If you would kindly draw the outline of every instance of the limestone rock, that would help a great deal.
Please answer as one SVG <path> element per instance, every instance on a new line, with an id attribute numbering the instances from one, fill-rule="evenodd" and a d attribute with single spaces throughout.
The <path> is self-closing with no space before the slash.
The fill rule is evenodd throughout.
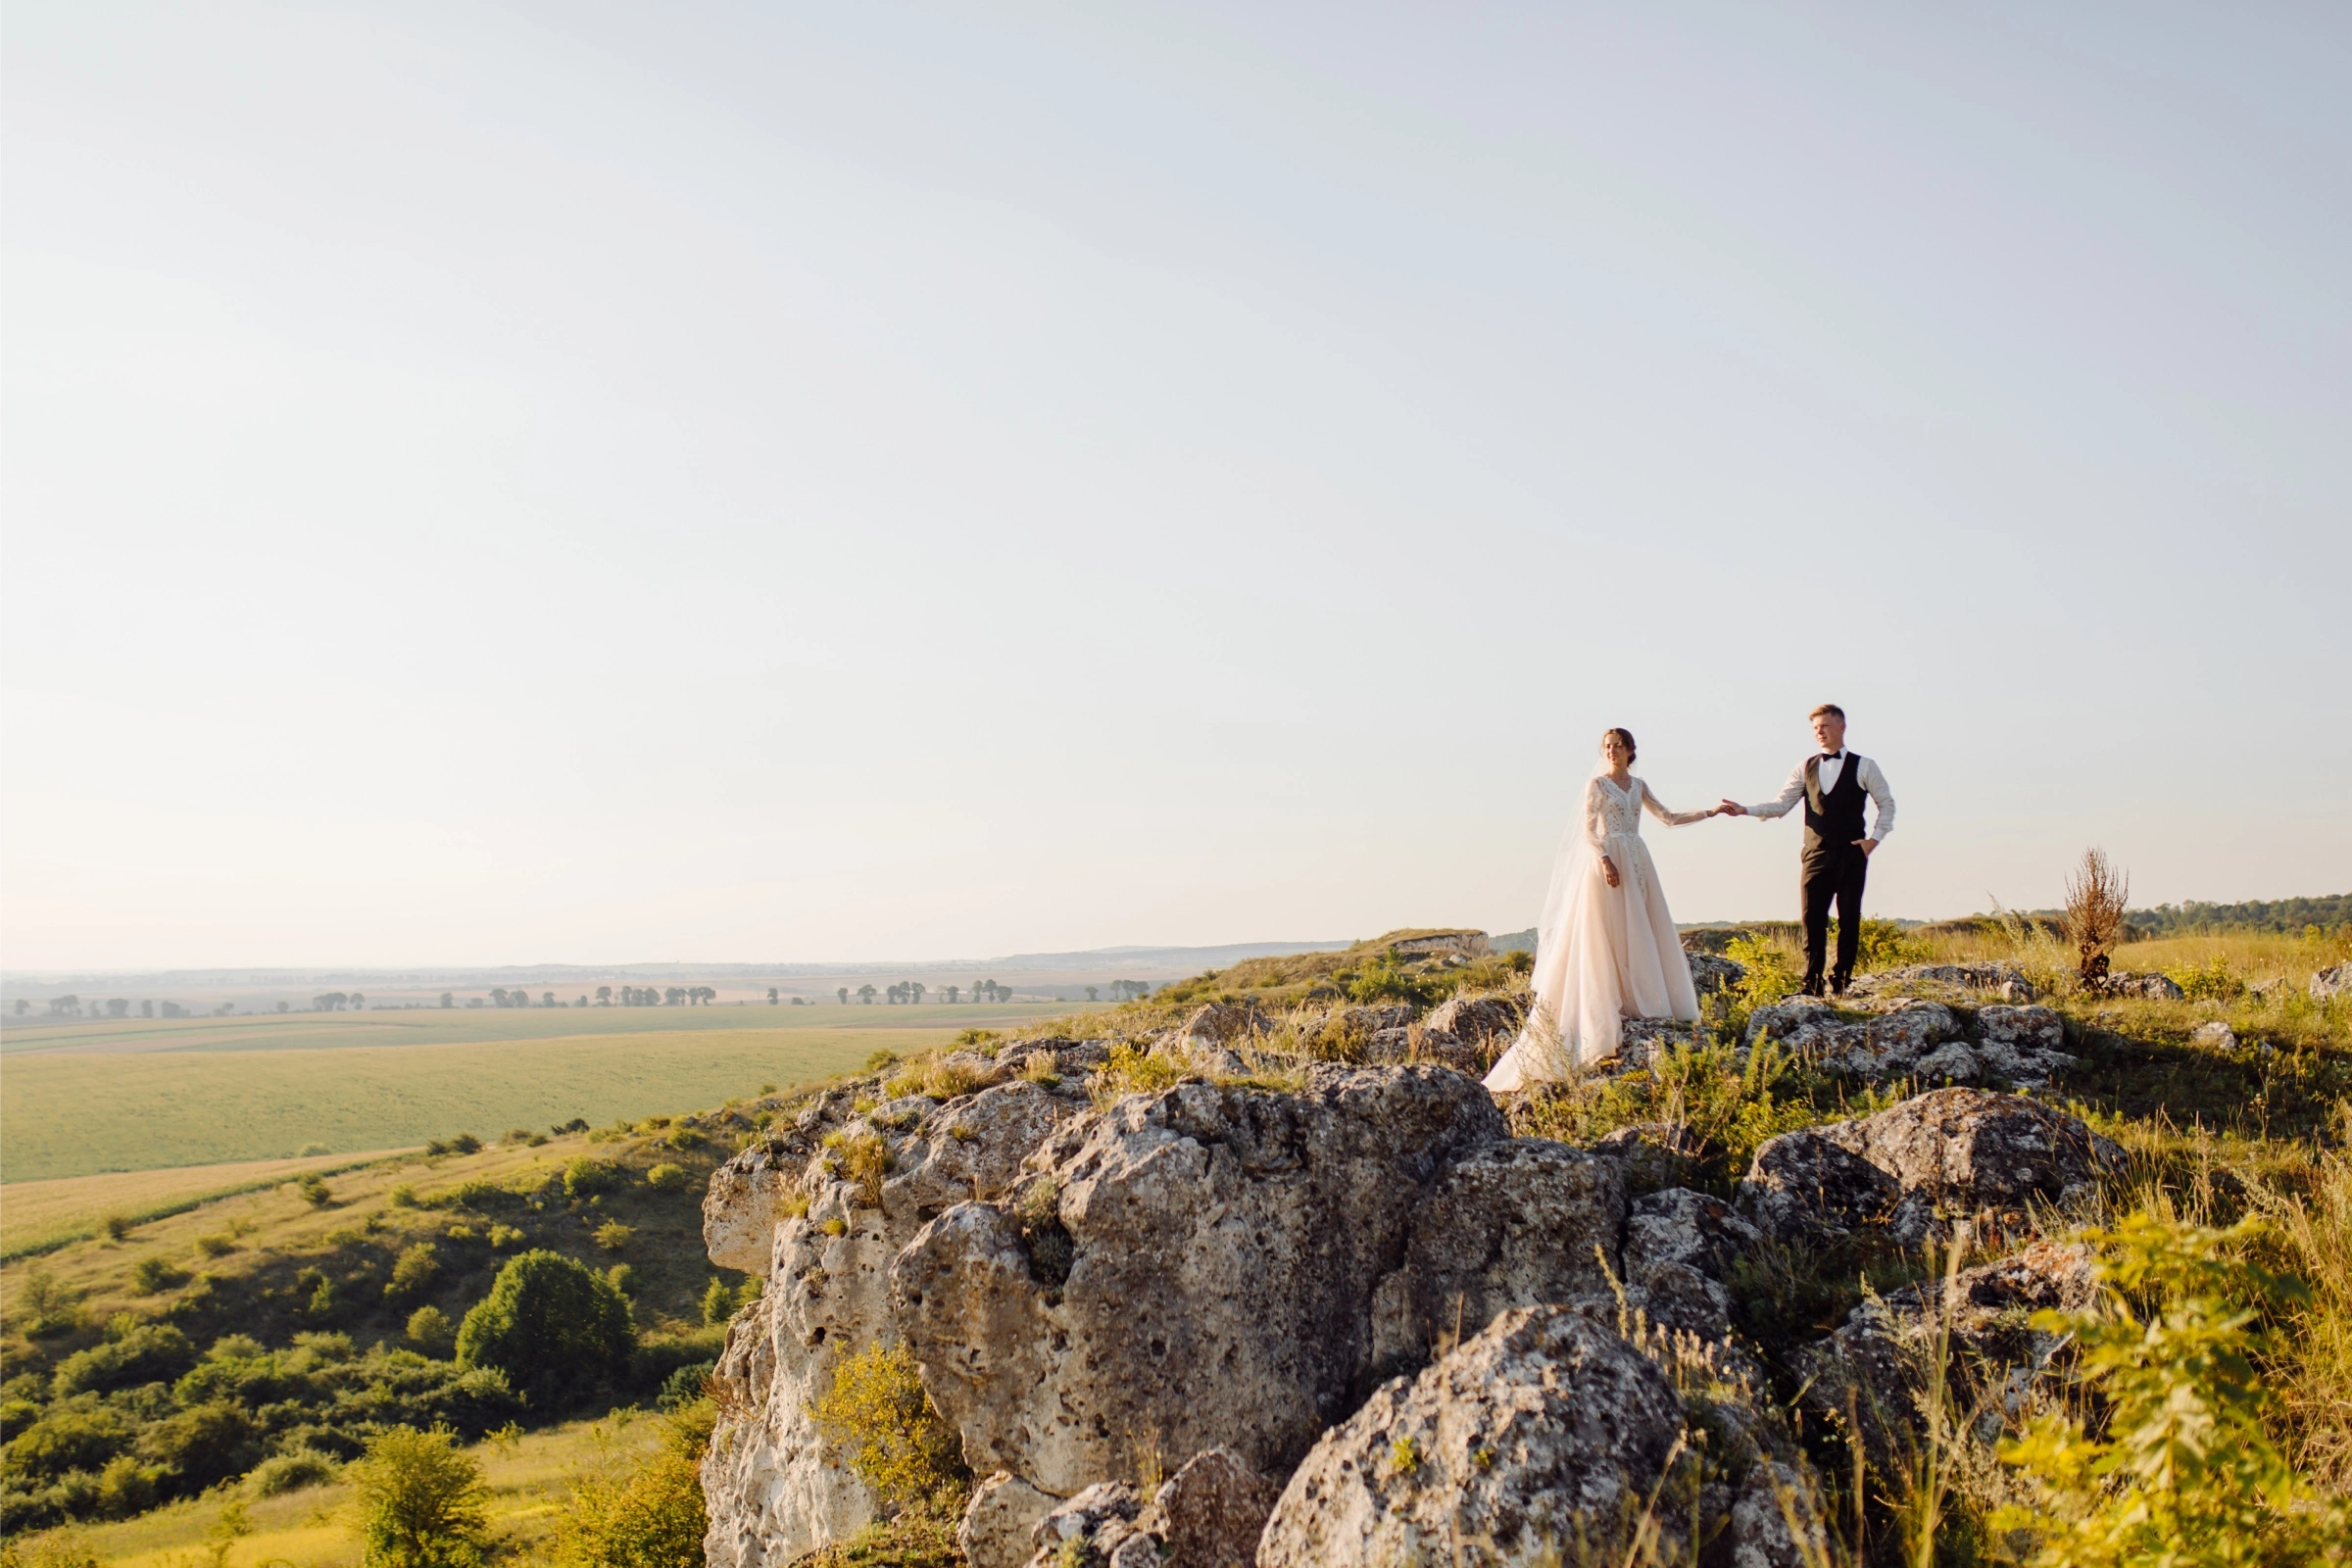
<path id="1" fill-rule="evenodd" d="M 2063 1051 L 2064 1027 L 2062 1016 L 2049 1007 L 2036 1005 L 2021 1006 L 1993 1005 L 1979 1010 L 1977 1021 L 1981 1037 L 1975 1051 L 1986 1073 L 2020 1086 L 2041 1086 L 2055 1073 L 2077 1065 L 2077 1058 Z"/>
<path id="2" fill-rule="evenodd" d="M 1034 1568 L 1058 1568 L 1066 1558 L 1066 1543 L 1083 1542 L 1095 1547 L 1092 1556 L 1098 1562 L 1109 1556 L 1134 1532 L 1131 1526 L 1143 1509 L 1143 1500 L 1132 1486 L 1117 1481 L 1092 1484 L 1050 1510 L 1032 1529 L 1035 1553 L 1029 1560 Z"/>
<path id="3" fill-rule="evenodd" d="M 1614 1301 L 1602 1258 L 1613 1268 L 1627 1204 L 1622 1163 L 1550 1140 L 1521 1138 L 1473 1150 L 1445 1172 L 1411 1215 L 1403 1265 L 1381 1281 L 1374 1301 L 1373 1376 L 1385 1376 L 1424 1364 L 1433 1347 L 1475 1334 L 1504 1308 L 1544 1303 L 1585 1303 L 1598 1308 Z"/>
<path id="4" fill-rule="evenodd" d="M 1767 1036 L 1786 1049 L 1837 1049 L 1867 1040 L 1867 1026 L 1847 1020 L 1832 1004 L 1817 998 L 1793 996 L 1752 1010 L 1743 1039 L 1751 1048 Z"/>
<path id="5" fill-rule="evenodd" d="M 2212 1020 L 2200 1025 L 2190 1032 L 2189 1043 L 2208 1050 L 2227 1052 L 2237 1050 L 2238 1039 L 2228 1023 L 2220 1020 Z"/>
<path id="6" fill-rule="evenodd" d="M 980 1482 L 971 1495 L 956 1538 L 969 1568 L 1022 1568 L 1037 1549 L 1032 1531 L 1062 1502 L 1007 1473 L 1000 1471 Z"/>
<path id="7" fill-rule="evenodd" d="M 2333 999 L 2352 996 L 2352 960 L 2314 972 L 2309 985 L 2310 994 L 2314 1001 L 2326 1002 Z"/>
<path id="8" fill-rule="evenodd" d="M 1196 1083 L 1128 1098 L 1041 1146 L 1032 1167 L 1054 1187 L 1049 1218 L 1067 1270 L 1042 1269 L 1011 1204 L 965 1203 L 947 1211 L 916 1235 L 893 1267 L 895 1312 L 937 1406 L 957 1427 L 974 1469 L 1003 1469 L 1060 1495 L 1107 1474 L 1133 1473 L 1137 1444 L 1188 1454 L 1227 1446 L 1250 1469 L 1278 1475 L 1365 1394 L 1372 1362 L 1374 1287 L 1403 1259 L 1414 1210 L 1447 1164 L 1507 1133 L 1491 1097 L 1473 1080 L 1438 1066 L 1356 1068 L 1315 1063 L 1300 1094 Z"/>
<path id="9" fill-rule="evenodd" d="M 1651 1323 L 1715 1341 L 1729 1338 L 1732 1298 L 1724 1280 L 1735 1263 L 1763 1239 L 1757 1229 L 1721 1200 L 1687 1189 L 1671 1189 L 1634 1200 L 1625 1227 L 1622 1253 L 1623 1278 L 1630 1301 L 1643 1309 Z"/>
<path id="10" fill-rule="evenodd" d="M 1245 1044 L 1254 1035 L 1270 1031 L 1274 1023 L 1252 1002 L 1213 1003 L 1199 1007 L 1178 1026 L 1177 1035 L 1214 1042 L 1222 1046 Z"/>
<path id="11" fill-rule="evenodd" d="M 1911 999 L 1862 1025 L 1818 1029 L 1824 1067 L 1875 1082 L 1921 1073 L 1922 1060 L 1936 1053 L 1938 1045 L 1959 1040 L 1963 1030 L 1951 1009 L 1938 1002 Z M 1968 1076 L 1975 1076 L 1973 1058 L 1963 1055 L 1942 1057 L 1942 1071 L 1950 1073 L 1955 1065 Z"/>
<path id="12" fill-rule="evenodd" d="M 1964 1407 L 1983 1399 L 1985 1425 L 1978 1439 L 1990 1440 L 2003 1421 L 2024 1414 L 2037 1378 L 2060 1347 L 2060 1339 L 2031 1326 L 2030 1315 L 2043 1309 L 2082 1311 L 2096 1298 L 2096 1264 L 2087 1247 L 2041 1240 L 2006 1257 L 1965 1269 L 1953 1280 L 1947 1312 L 1943 1279 L 1933 1279 L 1859 1305 L 1831 1337 L 1796 1351 L 1791 1360 L 1803 1383 L 1803 1407 L 1836 1422 L 1853 1421 L 1872 1460 L 1885 1470 L 1917 1439 L 1923 1421 L 1918 1406 L 1936 1334 L 1949 1323 L 1948 1376 L 1954 1398 Z"/>
<path id="13" fill-rule="evenodd" d="M 1886 1222 L 1903 1196 L 1901 1184 L 1885 1170 L 1830 1135 L 1831 1128 L 1811 1128 L 1779 1135 L 1759 1145 L 1735 1200 L 1741 1214 L 1761 1232 L 1782 1241 L 1839 1237 Z"/>
<path id="14" fill-rule="evenodd" d="M 1690 953 L 1687 955 L 1694 988 L 1701 997 L 1736 987 L 1745 978 L 1745 967 L 1735 960 L 1708 954 Z"/>
<path id="15" fill-rule="evenodd" d="M 1594 1143 L 1592 1152 L 1621 1161 L 1625 1168 L 1627 1193 L 1633 1196 L 1682 1186 L 1702 1152 L 1700 1140 L 1686 1123 L 1670 1121 L 1631 1124 L 1608 1133 Z"/>
<path id="16" fill-rule="evenodd" d="M 772 1251 L 758 1263 L 767 1291 L 732 1324 L 714 1377 L 730 1394 L 702 1472 L 710 1520 L 705 1553 L 714 1568 L 771 1568 L 854 1532 L 873 1516 L 879 1500 L 829 1451 L 808 1409 L 826 1390 L 839 1357 L 899 1339 L 888 1301 L 891 1261 L 927 1221 L 953 1204 L 999 1194 L 1032 1149 L 1090 1105 L 1075 1090 L 1058 1095 L 1027 1082 L 1005 1083 L 943 1103 L 906 1096 L 859 1116 L 846 1095 L 826 1098 L 788 1142 L 813 1150 L 797 1185 L 809 1201 L 805 1214 L 779 1216 L 758 1183 L 744 1181 L 747 1221 L 713 1225 L 706 1202 L 707 1231 L 727 1240 L 739 1257 L 751 1228 L 764 1222 L 772 1233 Z M 888 1168 L 877 1191 L 846 1175 L 843 1151 L 854 1146 L 877 1149 Z"/>
<path id="17" fill-rule="evenodd" d="M 1282 1488 L 1254 1471 L 1229 1450 L 1217 1448 L 1196 1455 L 1160 1486 L 1137 1521 L 1138 1532 L 1152 1539 L 1160 1554 L 1153 1560 L 1167 1568 L 1248 1568 L 1254 1562 L 1257 1543 Z"/>
<path id="18" fill-rule="evenodd" d="M 1861 975 L 1854 982 L 1849 993 L 1857 998 L 1898 995 L 1933 995 L 1950 993 L 1993 994 L 2010 1003 L 2033 1002 L 2037 991 L 2022 969 L 2012 962 L 2002 960 L 1979 963 L 1912 965 Z"/>
<path id="19" fill-rule="evenodd" d="M 1954 1087 L 1923 1094 L 1878 1114 L 1784 1137 L 1817 1137 L 1869 1162 L 1898 1183 L 1902 1198 L 1886 1218 L 1892 1240 L 1909 1247 L 1937 1236 L 2018 1228 L 2027 1223 L 2029 1202 L 2073 1206 L 2095 1195 L 2100 1179 L 2121 1172 L 2125 1157 L 2120 1148 L 2072 1117 L 2024 1097 Z"/>
<path id="20" fill-rule="evenodd" d="M 707 1250 L 713 1263 L 741 1272 L 763 1275 L 767 1269 L 775 1229 L 792 1200 L 799 1194 L 801 1177 L 812 1151 L 804 1140 L 797 1150 L 779 1139 L 756 1143 L 720 1165 L 712 1175 L 704 1202 L 704 1233 Z"/>
<path id="21" fill-rule="evenodd" d="M 2108 996 L 2160 1001 L 2186 1001 L 2184 990 L 2168 976 L 2151 972 L 2121 972 L 2110 974 L 2099 989 Z"/>
<path id="22" fill-rule="evenodd" d="M 1515 1308 L 1414 1378 L 1384 1384 L 1357 1411 L 1323 1435 L 1290 1478 L 1260 1542 L 1256 1568 L 1382 1568 L 1402 1562 L 1453 1562 L 1459 1544 L 1476 1544 L 1492 1562 L 1527 1563 L 1583 1536 L 1614 1541 L 1624 1521 L 1640 1515 L 1684 1425 L 1680 1399 L 1660 1369 L 1618 1336 L 1569 1308 Z"/>
<path id="23" fill-rule="evenodd" d="M 1440 1004 L 1422 1020 L 1421 1058 L 1440 1062 L 1475 1076 L 1482 1076 L 1510 1045 L 1524 1021 L 1526 998 L 1521 996 L 1457 997 Z"/>

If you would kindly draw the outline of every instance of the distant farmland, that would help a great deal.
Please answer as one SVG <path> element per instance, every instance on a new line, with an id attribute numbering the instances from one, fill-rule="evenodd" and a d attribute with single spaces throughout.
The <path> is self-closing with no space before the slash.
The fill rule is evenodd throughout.
<path id="1" fill-rule="evenodd" d="M 11 1184 L 122 1171 L 290 1157 L 311 1145 L 338 1153 L 403 1147 L 467 1130 L 488 1139 L 515 1126 L 542 1129 L 577 1116 L 596 1122 L 703 1108 L 770 1084 L 786 1086 L 854 1069 L 879 1049 L 905 1054 L 942 1044 L 967 1022 L 1015 1023 L 1040 1009 L 1004 1005 L 989 1007 L 619 1008 L 319 1015 L 152 1023 L 139 1035 L 87 1024 L 65 1039 L 20 1040 L 0 1066 L 0 1177 Z M 461 1042 L 385 1044 L 380 1020 L 472 1025 Z M 270 1026 L 261 1039 L 209 1030 L 208 1025 Z M 572 1029 L 549 1039 L 558 1020 Z"/>

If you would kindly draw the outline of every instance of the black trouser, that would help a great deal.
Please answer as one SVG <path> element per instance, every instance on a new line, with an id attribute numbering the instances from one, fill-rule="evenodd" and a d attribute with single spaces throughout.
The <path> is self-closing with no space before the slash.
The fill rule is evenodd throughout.
<path id="1" fill-rule="evenodd" d="M 1859 846 L 1824 844 L 1806 853 L 1801 861 L 1800 887 L 1806 947 L 1806 970 L 1802 989 L 1810 996 L 1823 993 L 1830 908 L 1834 898 L 1838 906 L 1838 928 L 1837 963 L 1830 982 L 1840 993 L 1850 980 L 1856 961 L 1861 931 L 1861 906 L 1869 856 Z"/>

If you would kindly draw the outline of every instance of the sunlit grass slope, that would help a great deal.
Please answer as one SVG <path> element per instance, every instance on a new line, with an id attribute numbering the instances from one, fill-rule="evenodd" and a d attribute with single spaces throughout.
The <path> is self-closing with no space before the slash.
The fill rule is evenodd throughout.
<path id="1" fill-rule="evenodd" d="M 0 1257 L 45 1250 L 66 1241 L 95 1235 L 102 1220 L 113 1215 L 137 1223 L 173 1214 L 211 1200 L 278 1184 L 309 1171 L 333 1172 L 370 1156 L 344 1154 L 183 1167 L 12 1184 L 0 1190 Z"/>

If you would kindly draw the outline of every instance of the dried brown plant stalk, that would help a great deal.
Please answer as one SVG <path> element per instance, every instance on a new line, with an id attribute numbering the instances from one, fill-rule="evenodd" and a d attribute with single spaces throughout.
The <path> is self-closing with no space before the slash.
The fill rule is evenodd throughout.
<path id="1" fill-rule="evenodd" d="M 2129 887 L 2128 876 L 2113 863 L 2102 849 L 2086 849 L 2081 864 L 2066 884 L 2066 933 L 2078 956 L 2080 977 L 2088 988 L 2096 989 L 2105 983 L 2110 965 L 2110 951 L 2123 929 Z"/>

